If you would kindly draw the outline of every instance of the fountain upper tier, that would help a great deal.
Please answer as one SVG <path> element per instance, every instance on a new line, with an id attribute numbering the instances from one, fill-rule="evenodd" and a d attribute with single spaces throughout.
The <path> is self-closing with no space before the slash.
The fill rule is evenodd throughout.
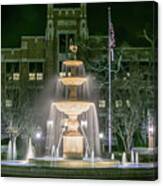
<path id="1" fill-rule="evenodd" d="M 86 82 L 87 80 L 87 78 L 85 77 L 61 77 L 63 78 L 59 78 L 59 82 L 60 81 L 64 84 L 62 85 L 69 86 L 80 86 Z"/>
<path id="2" fill-rule="evenodd" d="M 83 113 L 83 112 L 87 112 L 89 110 L 90 106 L 94 106 L 94 103 L 92 102 L 76 101 L 62 101 L 60 102 L 54 102 L 53 105 L 56 106 L 56 107 L 59 111 L 64 113 L 65 114 L 69 116 L 77 116 Z"/>
<path id="3" fill-rule="evenodd" d="M 77 60 L 67 60 L 63 62 L 64 65 L 70 67 L 78 67 L 82 65 L 83 65 L 83 61 Z"/>

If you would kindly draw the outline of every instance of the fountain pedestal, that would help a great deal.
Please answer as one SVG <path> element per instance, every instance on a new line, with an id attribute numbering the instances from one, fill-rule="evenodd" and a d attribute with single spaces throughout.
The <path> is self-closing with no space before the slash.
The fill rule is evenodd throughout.
<path id="1" fill-rule="evenodd" d="M 74 136 L 64 136 L 63 139 L 63 157 L 69 159 L 81 159 L 83 156 L 83 152 L 84 154 L 83 150 L 84 148 L 83 137 L 82 135 L 76 136 L 72 135 Z"/>
<path id="2" fill-rule="evenodd" d="M 83 157 L 84 151 L 84 139 L 80 132 L 79 131 L 79 122 L 77 118 L 77 115 L 69 115 L 69 118 L 67 122 L 66 121 L 67 131 L 64 132 L 63 139 L 63 157 L 66 158 L 70 158 L 68 159 L 74 158 L 78 159 Z"/>

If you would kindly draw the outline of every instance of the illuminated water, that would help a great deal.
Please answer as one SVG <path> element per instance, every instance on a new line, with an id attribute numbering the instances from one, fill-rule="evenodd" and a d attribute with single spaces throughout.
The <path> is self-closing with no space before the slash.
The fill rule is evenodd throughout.
<path id="1" fill-rule="evenodd" d="M 13 160 L 16 160 L 17 159 L 17 155 L 16 142 L 16 138 L 14 138 L 13 141 Z"/>
<path id="2" fill-rule="evenodd" d="M 123 152 L 122 157 L 122 164 L 126 164 L 127 163 L 127 159 L 126 154 L 127 153 Z"/>
<path id="3" fill-rule="evenodd" d="M 8 147 L 7 156 L 7 160 L 16 160 L 17 158 L 16 142 L 16 138 L 13 138 L 13 140 L 9 140 Z"/>
<path id="4" fill-rule="evenodd" d="M 134 152 L 135 151 L 131 150 L 131 163 L 134 163 Z"/>
<path id="5" fill-rule="evenodd" d="M 27 160 L 31 159 L 35 157 L 34 154 L 34 148 L 32 144 L 32 140 L 30 137 L 28 143 L 28 148 L 26 158 Z"/>
<path id="6" fill-rule="evenodd" d="M 11 160 L 12 158 L 12 141 L 10 139 L 8 145 L 7 159 L 7 160 Z"/>

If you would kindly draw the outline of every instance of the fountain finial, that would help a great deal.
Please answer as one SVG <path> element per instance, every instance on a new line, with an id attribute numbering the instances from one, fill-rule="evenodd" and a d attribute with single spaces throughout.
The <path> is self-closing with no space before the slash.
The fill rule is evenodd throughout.
<path id="1" fill-rule="evenodd" d="M 70 42 L 69 49 L 73 54 L 76 54 L 78 50 L 78 46 L 74 44 L 72 39 L 70 39 L 70 40 L 69 44 Z"/>
<path id="2" fill-rule="evenodd" d="M 78 50 L 78 46 L 73 44 L 70 44 L 69 49 L 73 54 L 76 54 Z"/>

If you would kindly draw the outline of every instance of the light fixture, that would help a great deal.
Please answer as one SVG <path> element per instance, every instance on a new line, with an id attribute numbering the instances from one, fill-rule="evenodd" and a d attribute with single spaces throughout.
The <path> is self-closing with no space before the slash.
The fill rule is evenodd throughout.
<path id="1" fill-rule="evenodd" d="M 104 134 L 102 133 L 100 133 L 99 136 L 100 139 L 103 139 L 104 138 Z"/>
<path id="2" fill-rule="evenodd" d="M 47 128 L 52 128 L 53 126 L 53 121 L 52 120 L 48 120 L 47 123 Z"/>
<path id="3" fill-rule="evenodd" d="M 81 126 L 87 128 L 87 124 L 88 124 L 87 120 L 81 120 Z"/>
<path id="4" fill-rule="evenodd" d="M 42 134 L 41 132 L 36 132 L 36 138 L 39 139 L 41 138 Z"/>
<path id="5" fill-rule="evenodd" d="M 148 129 L 150 134 L 153 134 L 154 130 L 154 129 L 153 125 L 150 125 Z"/>

